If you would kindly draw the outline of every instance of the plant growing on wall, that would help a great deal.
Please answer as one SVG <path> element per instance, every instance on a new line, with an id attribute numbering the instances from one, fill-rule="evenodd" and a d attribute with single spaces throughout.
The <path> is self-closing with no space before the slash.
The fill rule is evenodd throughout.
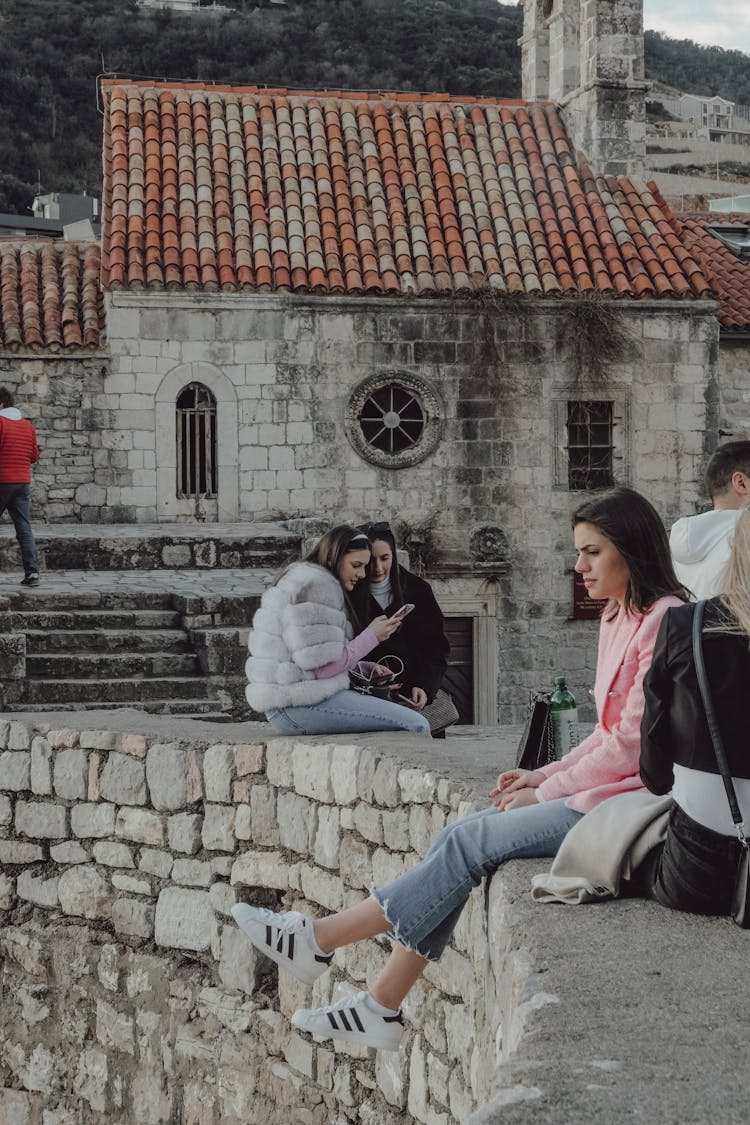
<path id="1" fill-rule="evenodd" d="M 621 315 L 613 306 L 612 302 L 596 292 L 572 298 L 569 302 L 569 308 L 564 323 L 564 335 L 571 344 L 576 380 L 581 383 L 604 380 L 607 365 L 624 357 L 630 337 Z"/>
<path id="2" fill-rule="evenodd" d="M 394 527 L 395 538 L 398 546 L 409 553 L 409 568 L 418 575 L 423 575 L 431 570 L 439 559 L 440 553 L 437 540 L 436 525 L 438 512 L 433 512 L 422 522 L 413 524 L 405 520 L 398 521 Z"/>

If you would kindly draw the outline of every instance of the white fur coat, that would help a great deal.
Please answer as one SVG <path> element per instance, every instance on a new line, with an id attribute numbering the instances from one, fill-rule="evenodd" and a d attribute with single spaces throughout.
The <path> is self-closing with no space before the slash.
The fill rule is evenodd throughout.
<path id="1" fill-rule="evenodd" d="M 301 561 L 290 566 L 275 585 L 266 589 L 254 618 L 248 641 L 249 657 L 246 663 L 247 679 L 246 698 L 253 709 L 263 713 L 273 708 L 314 705 L 349 687 L 348 671 L 326 679 L 315 679 L 314 670 L 339 659 L 352 632 L 345 610 L 343 591 L 339 582 L 325 567 Z"/>

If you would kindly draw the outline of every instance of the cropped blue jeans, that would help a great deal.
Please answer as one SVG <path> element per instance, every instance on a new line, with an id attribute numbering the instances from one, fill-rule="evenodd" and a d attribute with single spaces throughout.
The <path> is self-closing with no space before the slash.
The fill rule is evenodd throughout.
<path id="1" fill-rule="evenodd" d="M 0 517 L 7 510 L 13 522 L 21 554 L 25 575 L 39 571 L 37 550 L 30 522 L 30 485 L 26 483 L 0 483 Z"/>
<path id="2" fill-rule="evenodd" d="M 343 690 L 315 705 L 268 709 L 266 713 L 267 720 L 277 733 L 291 735 L 306 735 L 392 731 L 400 730 L 430 735 L 430 727 L 426 718 L 417 711 L 387 700 L 349 690 Z"/>
<path id="3" fill-rule="evenodd" d="M 566 807 L 564 798 L 502 812 L 493 807 L 473 814 L 446 827 L 434 839 L 424 859 L 414 867 L 381 889 L 373 889 L 372 896 L 381 906 L 392 929 L 388 936 L 397 943 L 429 960 L 438 960 L 450 938 L 471 892 L 487 876 L 491 876 L 504 861 L 513 858 L 554 857 L 568 832 L 583 814 Z"/>

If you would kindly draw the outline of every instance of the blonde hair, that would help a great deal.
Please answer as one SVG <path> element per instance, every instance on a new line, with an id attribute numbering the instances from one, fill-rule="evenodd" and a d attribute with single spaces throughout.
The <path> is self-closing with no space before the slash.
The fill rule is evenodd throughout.
<path id="1" fill-rule="evenodd" d="M 746 508 L 740 515 L 737 521 L 729 561 L 723 574 L 719 592 L 721 603 L 727 612 L 728 620 L 720 622 L 717 627 L 718 631 L 746 635 L 750 641 L 750 511 Z"/>

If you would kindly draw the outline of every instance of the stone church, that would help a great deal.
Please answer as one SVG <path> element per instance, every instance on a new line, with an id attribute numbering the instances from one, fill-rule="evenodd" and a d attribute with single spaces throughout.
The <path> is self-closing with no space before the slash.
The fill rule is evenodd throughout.
<path id="1" fill-rule="evenodd" d="M 417 567 L 429 578 L 448 617 L 474 722 L 521 717 L 528 687 L 547 686 L 556 672 L 565 672 L 582 695 L 593 680 L 596 628 L 574 583 L 570 514 L 591 491 L 627 483 L 651 496 L 667 522 L 695 509 L 704 460 L 718 442 L 721 421 L 716 282 L 704 251 L 686 238 L 657 191 L 640 179 L 645 140 L 642 12 L 639 0 L 526 0 L 522 100 L 104 81 L 104 191 L 100 291 L 89 299 L 87 342 L 9 346 L 5 295 L 0 378 L 14 383 L 56 458 L 39 469 L 47 519 L 110 523 L 289 521 L 304 534 L 306 520 L 390 519 Z M 2 277 L 11 276 L 23 249 L 1 253 Z M 50 377 L 69 347 L 69 368 Z"/>

